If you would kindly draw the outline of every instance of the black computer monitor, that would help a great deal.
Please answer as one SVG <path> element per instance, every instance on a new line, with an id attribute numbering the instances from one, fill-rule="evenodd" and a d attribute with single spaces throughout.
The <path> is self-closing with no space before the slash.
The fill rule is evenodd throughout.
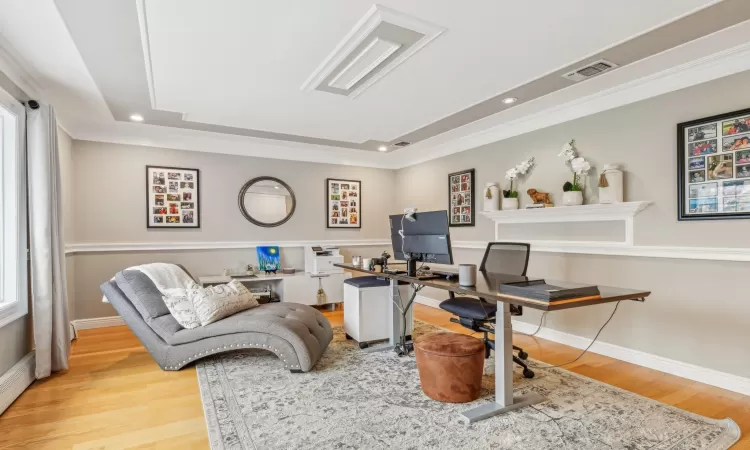
<path id="1" fill-rule="evenodd" d="M 448 221 L 448 215 L 446 210 L 439 211 L 418 212 L 413 215 L 414 222 L 401 215 L 390 215 L 390 221 L 392 245 L 395 259 L 407 260 L 407 270 L 410 276 L 415 276 L 416 261 L 444 264 L 453 264 Z"/>

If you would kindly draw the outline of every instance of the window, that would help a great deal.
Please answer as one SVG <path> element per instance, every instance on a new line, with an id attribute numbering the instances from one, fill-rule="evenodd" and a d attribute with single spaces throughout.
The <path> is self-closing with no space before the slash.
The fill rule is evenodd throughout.
<path id="1" fill-rule="evenodd" d="M 25 114 L 24 107 L 4 90 L 0 89 L 0 328 L 28 313 L 27 268 L 26 200 L 25 143 Z"/>

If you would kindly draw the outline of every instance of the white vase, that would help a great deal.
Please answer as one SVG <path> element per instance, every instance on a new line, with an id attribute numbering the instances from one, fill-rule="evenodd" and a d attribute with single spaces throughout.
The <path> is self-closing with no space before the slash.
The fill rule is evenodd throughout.
<path id="1" fill-rule="evenodd" d="M 519 206 L 518 198 L 503 198 L 502 201 L 502 209 L 505 210 L 516 210 L 520 207 Z"/>
<path id="2" fill-rule="evenodd" d="M 484 205 L 483 210 L 489 212 L 496 211 L 500 211 L 500 194 L 498 184 L 491 182 L 486 185 L 484 193 Z"/>
<path id="3" fill-rule="evenodd" d="M 582 191 L 568 191 L 563 193 L 563 206 L 575 206 L 583 204 L 583 196 Z"/>
<path id="4" fill-rule="evenodd" d="M 602 175 L 606 179 L 608 186 L 599 188 L 599 199 L 600 203 L 604 204 L 623 203 L 623 173 L 616 164 L 606 164 L 603 168 Z"/>

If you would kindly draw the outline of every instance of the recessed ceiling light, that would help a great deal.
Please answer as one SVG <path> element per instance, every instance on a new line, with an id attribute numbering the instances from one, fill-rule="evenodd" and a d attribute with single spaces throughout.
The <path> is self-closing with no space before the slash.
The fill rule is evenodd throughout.
<path id="1" fill-rule="evenodd" d="M 387 150 L 387 146 L 381 146 L 377 148 L 379 149 L 378 150 L 382 152 L 388 151 Z"/>
<path id="2" fill-rule="evenodd" d="M 509 98 L 504 98 L 502 101 L 503 104 L 511 104 L 515 103 L 518 99 L 514 97 L 507 97 Z"/>
<path id="3" fill-rule="evenodd" d="M 138 114 L 133 114 L 130 116 L 130 120 L 136 122 L 141 122 L 145 119 L 144 118 L 142 115 Z"/>
<path id="4" fill-rule="evenodd" d="M 277 185 L 273 187 L 276 189 L 278 189 L 281 188 Z"/>

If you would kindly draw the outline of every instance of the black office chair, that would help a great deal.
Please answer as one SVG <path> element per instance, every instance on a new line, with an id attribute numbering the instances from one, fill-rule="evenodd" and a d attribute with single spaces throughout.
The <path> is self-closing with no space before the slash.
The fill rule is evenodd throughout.
<path id="1" fill-rule="evenodd" d="M 489 358 L 491 351 L 495 349 L 495 341 L 489 337 L 490 333 L 494 335 L 495 330 L 490 325 L 494 323 L 497 310 L 497 305 L 480 298 L 466 297 L 456 297 L 452 291 L 449 299 L 440 303 L 439 307 L 459 317 L 450 320 L 476 332 L 483 332 L 484 336 L 482 340 L 485 345 L 485 357 Z M 527 269 L 530 250 L 530 245 L 524 243 L 494 242 L 488 244 L 480 266 L 479 271 L 487 274 L 500 273 L 525 276 Z M 521 348 L 513 345 L 513 349 L 518 351 L 518 355 L 513 355 L 513 361 L 524 369 L 522 374 L 527 378 L 534 378 L 534 373 L 524 361 L 528 358 L 528 354 Z M 521 306 L 510 305 L 511 315 L 516 316 L 522 315 L 523 311 Z"/>

